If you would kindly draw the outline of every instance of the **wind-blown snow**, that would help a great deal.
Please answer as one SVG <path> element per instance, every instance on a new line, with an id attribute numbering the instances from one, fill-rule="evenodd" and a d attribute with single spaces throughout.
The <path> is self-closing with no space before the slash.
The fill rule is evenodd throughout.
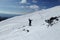
<path id="1" fill-rule="evenodd" d="M 59 16 L 60 16 L 60 6 L 57 6 L 49 9 L 36 12 L 29 14 L 21 16 L 17 16 L 6 20 L 1 22 L 0 23 L 0 40 L 60 40 L 60 22 L 59 21 L 51 27 L 49 27 L 47 28 L 45 21 L 45 19 L 49 19 L 50 17 Z M 32 26 L 29 26 L 28 24 L 28 20 L 29 18 L 32 19 Z M 29 30 L 29 32 L 26 31 Z M 60 19 L 60 18 L 59 17 L 59 19 Z"/>

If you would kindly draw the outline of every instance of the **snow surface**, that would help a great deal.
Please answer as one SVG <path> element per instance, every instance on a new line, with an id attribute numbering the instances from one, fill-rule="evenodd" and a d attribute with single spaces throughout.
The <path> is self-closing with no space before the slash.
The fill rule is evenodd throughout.
<path id="1" fill-rule="evenodd" d="M 55 24 L 51 27 L 46 28 L 48 27 L 46 25 L 48 24 L 44 22 L 46 21 L 44 20 L 51 18 L 49 17 L 60 16 L 60 6 L 57 6 L 46 10 L 44 10 L 38 11 L 33 13 L 21 16 L 17 16 L 6 20 L 1 22 L 0 23 L 0 40 L 60 40 L 60 21 Z M 32 19 L 32 26 L 29 26 L 28 24 L 28 20 L 29 18 Z M 29 30 L 29 32 L 26 31 Z M 59 19 L 60 19 L 60 18 L 59 17 Z"/>

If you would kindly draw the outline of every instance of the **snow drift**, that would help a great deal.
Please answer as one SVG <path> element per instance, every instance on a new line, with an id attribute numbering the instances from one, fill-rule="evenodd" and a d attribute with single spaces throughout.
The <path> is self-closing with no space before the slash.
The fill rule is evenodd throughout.
<path id="1" fill-rule="evenodd" d="M 44 10 L 38 11 L 33 13 L 21 16 L 17 16 L 6 20 L 1 22 L 0 23 L 0 40 L 60 40 L 60 19 L 59 17 L 59 21 L 51 27 L 46 28 L 48 27 L 46 26 L 47 24 L 45 21 L 45 20 L 51 18 L 49 17 L 60 16 L 60 6 L 57 6 L 46 10 Z M 28 20 L 29 18 L 32 19 L 32 26 L 29 26 L 28 24 Z M 26 31 L 29 30 L 29 32 Z"/>

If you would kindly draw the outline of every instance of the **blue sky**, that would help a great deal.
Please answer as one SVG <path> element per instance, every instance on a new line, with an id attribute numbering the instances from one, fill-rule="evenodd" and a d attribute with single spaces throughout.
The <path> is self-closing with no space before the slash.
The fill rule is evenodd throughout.
<path id="1" fill-rule="evenodd" d="M 0 13 L 15 14 L 22 14 L 29 13 L 43 9 L 51 8 L 52 7 L 60 5 L 60 0 L 0 0 Z"/>

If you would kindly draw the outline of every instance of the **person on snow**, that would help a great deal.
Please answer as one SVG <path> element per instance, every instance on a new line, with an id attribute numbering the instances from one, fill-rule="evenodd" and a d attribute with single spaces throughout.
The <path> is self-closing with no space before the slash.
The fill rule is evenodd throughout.
<path id="1" fill-rule="evenodd" d="M 29 26 L 32 26 L 32 21 L 33 20 L 29 19 Z"/>

